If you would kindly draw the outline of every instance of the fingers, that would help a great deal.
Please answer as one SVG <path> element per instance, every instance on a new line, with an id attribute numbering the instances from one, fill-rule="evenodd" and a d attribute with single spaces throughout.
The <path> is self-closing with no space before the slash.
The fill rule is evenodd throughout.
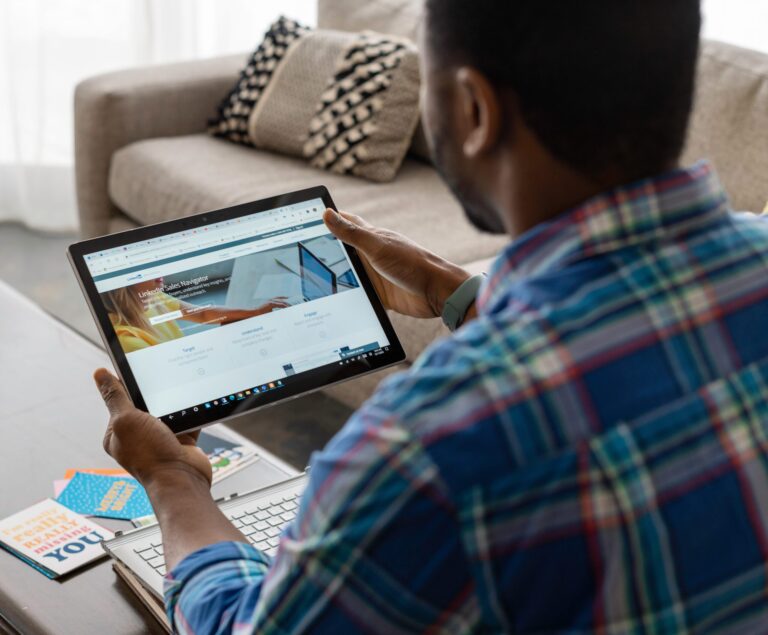
<path id="1" fill-rule="evenodd" d="M 349 214 L 341 214 L 329 208 L 324 214 L 323 218 L 329 230 L 339 239 L 343 242 L 364 251 L 368 250 L 375 244 L 376 236 L 372 228 L 359 217 Z"/>
<path id="2" fill-rule="evenodd" d="M 341 211 L 336 212 L 343 218 L 359 226 L 364 227 L 370 228 L 372 226 L 365 221 L 362 217 L 348 212 Z"/>
<path id="3" fill-rule="evenodd" d="M 180 444 L 192 446 L 196 446 L 200 435 L 200 430 L 194 432 L 181 434 L 176 437 Z"/>
<path id="4" fill-rule="evenodd" d="M 258 310 L 269 312 L 278 309 L 288 308 L 292 305 L 284 301 L 275 300 L 271 300 L 266 304 Z"/>
<path id="5" fill-rule="evenodd" d="M 94 374 L 94 380 L 109 411 L 110 415 L 114 416 L 134 408 L 133 404 L 130 399 L 122 384 L 117 378 L 104 368 L 100 368 Z"/>

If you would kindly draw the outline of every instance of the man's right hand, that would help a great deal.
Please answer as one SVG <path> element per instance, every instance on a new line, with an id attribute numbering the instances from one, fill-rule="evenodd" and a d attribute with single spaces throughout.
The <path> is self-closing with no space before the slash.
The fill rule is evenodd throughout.
<path id="1" fill-rule="evenodd" d="M 324 220 L 330 231 L 340 240 L 357 250 L 382 302 L 386 308 L 401 314 L 419 318 L 433 318 L 442 316 L 444 302 L 471 276 L 466 270 L 445 260 L 395 232 L 374 227 L 358 216 L 329 209 L 325 212 Z"/>

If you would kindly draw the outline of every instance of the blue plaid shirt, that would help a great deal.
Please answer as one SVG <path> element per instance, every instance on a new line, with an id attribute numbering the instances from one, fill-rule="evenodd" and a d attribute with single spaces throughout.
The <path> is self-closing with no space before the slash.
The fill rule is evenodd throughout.
<path id="1" fill-rule="evenodd" d="M 768 633 L 768 336 L 768 225 L 756 216 L 733 213 L 712 169 L 704 163 L 604 194 L 519 238 L 497 259 L 478 300 L 479 317 L 456 334 L 433 345 L 409 371 L 391 378 L 315 459 L 299 516 L 285 532 L 274 561 L 245 544 L 219 543 L 189 556 L 171 573 L 165 586 L 168 612 L 178 630 L 187 633 L 575 633 Z"/>

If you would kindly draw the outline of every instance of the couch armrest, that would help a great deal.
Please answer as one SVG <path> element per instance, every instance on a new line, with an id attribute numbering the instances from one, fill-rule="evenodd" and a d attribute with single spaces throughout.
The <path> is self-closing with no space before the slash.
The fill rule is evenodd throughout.
<path id="1" fill-rule="evenodd" d="M 122 212 L 109 200 L 108 181 L 111 158 L 116 150 L 139 140 L 199 133 L 206 129 L 207 120 L 215 114 L 217 106 L 234 84 L 245 61 L 246 54 L 120 71 L 87 79 L 77 86 L 74 98 L 76 187 L 82 235 L 89 237 L 108 233 L 111 220 Z"/>

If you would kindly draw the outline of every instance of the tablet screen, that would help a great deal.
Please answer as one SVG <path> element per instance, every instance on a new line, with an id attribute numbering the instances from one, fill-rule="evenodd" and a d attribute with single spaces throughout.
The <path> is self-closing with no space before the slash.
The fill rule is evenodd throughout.
<path id="1" fill-rule="evenodd" d="M 84 251 L 82 258 L 115 341 L 124 355 L 148 411 L 167 422 L 198 421 L 203 413 L 213 420 L 224 417 L 208 411 L 230 409 L 246 399 L 252 405 L 279 397 L 281 391 L 298 392 L 303 378 L 320 369 L 329 369 L 386 354 L 392 342 L 384 329 L 347 248 L 329 232 L 321 218 L 327 206 L 321 197 L 96 251 Z"/>

